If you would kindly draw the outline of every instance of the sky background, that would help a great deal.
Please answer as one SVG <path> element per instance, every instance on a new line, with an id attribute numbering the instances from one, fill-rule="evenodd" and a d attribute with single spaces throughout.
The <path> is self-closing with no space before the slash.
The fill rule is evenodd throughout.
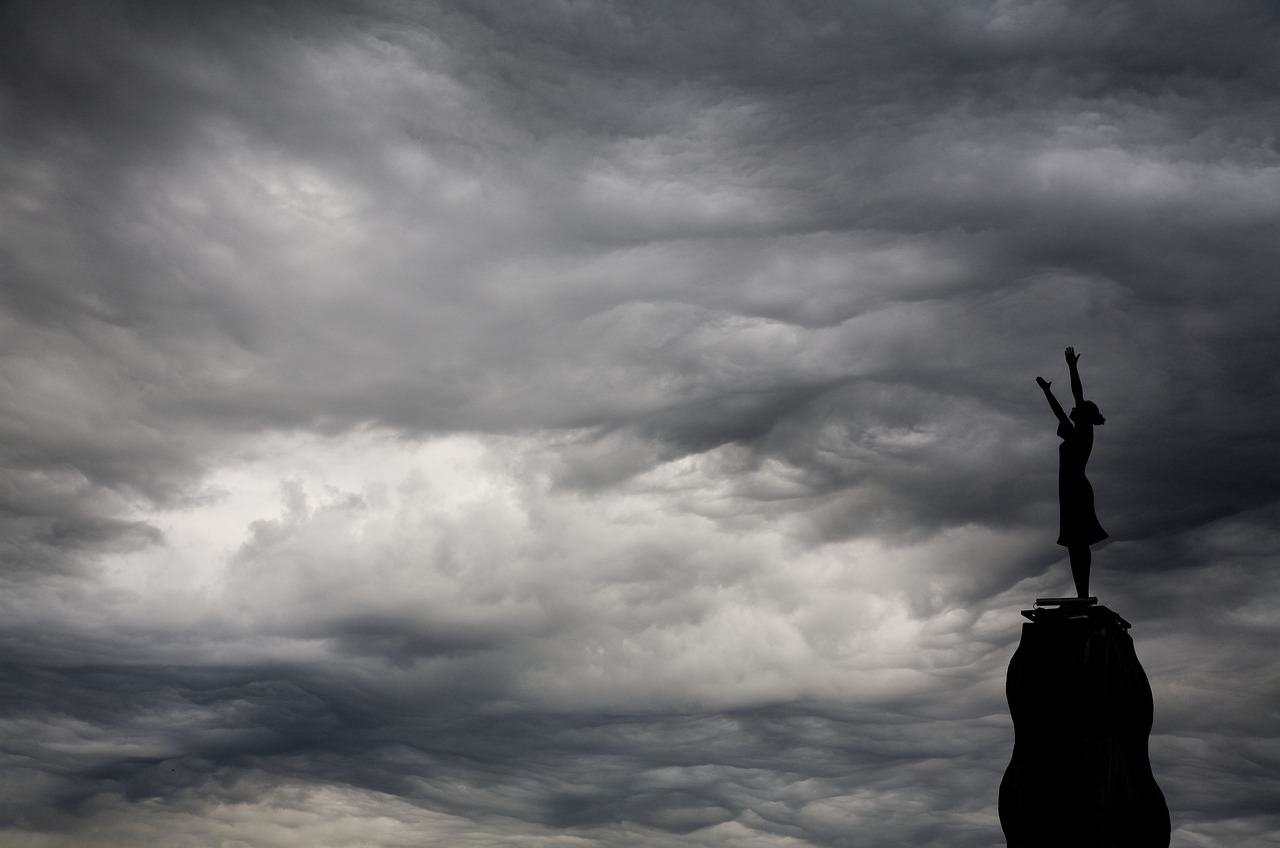
<path id="1" fill-rule="evenodd" d="M 1002 844 L 995 798 L 1014 741 L 1002 681 L 1032 600 L 1073 591 L 1057 532 L 1055 423 L 1033 378 L 1043 375 L 1070 406 L 1063 347 L 1076 346 L 1086 393 L 1106 415 L 1089 468 L 1109 542 L 1095 549 L 1092 592 L 1127 619 L 1156 696 L 1151 761 L 1172 813 L 1174 848 L 1273 846 L 1280 838 L 1280 147 L 1280 7 L 1260 0 L 1094 2 L 929 0 L 677 2 L 17 2 L 0 10 L 0 838 L 2 846 L 613 847 L 989 846 Z"/>

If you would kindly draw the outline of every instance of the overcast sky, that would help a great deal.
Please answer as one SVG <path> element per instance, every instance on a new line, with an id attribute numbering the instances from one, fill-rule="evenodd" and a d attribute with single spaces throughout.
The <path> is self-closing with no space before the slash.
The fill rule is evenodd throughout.
<path id="1" fill-rule="evenodd" d="M 1156 696 L 1152 765 L 1172 811 L 1174 848 L 1274 846 L 1280 838 L 1280 148 L 1280 9 L 1265 0 L 1086 2 L 966 0 L 95 2 L 5 2 L 0 52 L 0 845 L 177 847 L 668 846 L 765 848 L 1000 845 L 996 792 L 1014 742 L 1002 681 L 1032 600 L 1073 592 L 1057 529 L 1055 424 L 1034 377 L 1071 402 L 1062 348 L 1076 346 L 1086 393 L 1106 415 L 1089 468 L 1108 542 L 1095 549 L 1092 591 L 1127 619 Z"/>

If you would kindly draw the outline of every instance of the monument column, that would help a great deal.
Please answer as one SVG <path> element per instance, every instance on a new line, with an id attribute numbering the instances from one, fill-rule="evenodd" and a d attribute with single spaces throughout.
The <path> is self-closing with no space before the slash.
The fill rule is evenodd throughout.
<path id="1" fill-rule="evenodd" d="M 1006 690 L 1016 735 L 1013 755 L 1000 787 L 999 814 L 1009 848 L 1167 848 L 1170 840 L 1170 818 L 1164 798 L 1152 775 L 1147 746 L 1153 715 L 1152 691 L 1128 633 L 1130 625 L 1114 612 L 1096 604 L 1096 598 L 1038 599 L 1035 609 L 1027 611 L 1020 644 L 1009 665 Z"/>

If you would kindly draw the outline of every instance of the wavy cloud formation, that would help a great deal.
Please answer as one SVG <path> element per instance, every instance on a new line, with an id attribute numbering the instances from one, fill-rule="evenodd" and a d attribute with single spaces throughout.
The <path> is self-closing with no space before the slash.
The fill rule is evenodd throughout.
<path id="1" fill-rule="evenodd" d="M 0 28 L 0 389 L 0 493 L 2 841 L 36 845 L 409 845 L 980 846 L 1000 840 L 995 791 L 1012 743 L 1002 678 L 1029 600 L 1068 591 L 1069 575 L 1056 545 L 1053 424 L 1032 378 L 1067 384 L 1060 349 L 1078 348 L 1086 391 L 1108 416 L 1089 470 L 1111 541 L 1095 555 L 1094 590 L 1129 619 L 1157 696 L 1152 761 L 1173 813 L 1175 846 L 1275 842 L 1277 569 L 1280 198 L 1278 12 L 1254 2 L 561 2 L 84 3 L 7 3 Z"/>

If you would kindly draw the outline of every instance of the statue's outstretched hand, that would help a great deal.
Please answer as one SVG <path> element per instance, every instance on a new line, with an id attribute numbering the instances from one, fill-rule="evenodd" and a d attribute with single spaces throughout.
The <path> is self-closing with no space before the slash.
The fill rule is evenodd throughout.
<path id="1" fill-rule="evenodd" d="M 1073 347 L 1070 346 L 1065 349 L 1064 355 L 1068 365 L 1074 365 L 1080 357 L 1075 352 Z"/>
<path id="2" fill-rule="evenodd" d="M 1045 380 L 1041 377 L 1037 376 L 1036 379 L 1037 383 L 1042 389 L 1047 390 L 1051 387 L 1051 382 Z"/>

